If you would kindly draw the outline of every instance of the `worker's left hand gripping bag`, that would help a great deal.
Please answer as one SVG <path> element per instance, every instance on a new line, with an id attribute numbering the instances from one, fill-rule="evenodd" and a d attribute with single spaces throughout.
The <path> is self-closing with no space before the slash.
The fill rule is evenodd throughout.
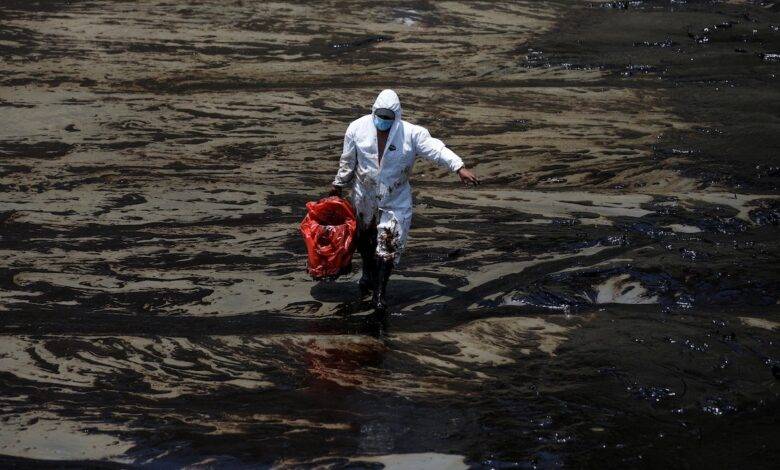
<path id="1" fill-rule="evenodd" d="M 342 274 L 350 272 L 352 258 L 355 248 L 357 225 L 354 209 L 348 201 L 337 196 L 330 196 L 315 202 L 308 202 L 306 206 L 308 211 L 300 227 L 308 253 L 308 272 L 314 279 L 321 279 L 334 278 Z"/>

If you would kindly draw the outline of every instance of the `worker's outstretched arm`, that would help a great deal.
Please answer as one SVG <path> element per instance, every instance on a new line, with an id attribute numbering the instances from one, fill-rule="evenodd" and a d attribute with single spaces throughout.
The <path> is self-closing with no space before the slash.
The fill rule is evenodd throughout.
<path id="1" fill-rule="evenodd" d="M 353 179 L 357 163 L 357 152 L 352 131 L 349 127 L 345 134 L 342 153 L 340 158 L 338 171 L 332 183 L 332 189 L 330 194 L 341 196 L 343 188 Z"/>
<path id="2" fill-rule="evenodd" d="M 466 168 L 461 158 L 451 150 L 440 140 L 432 137 L 426 128 L 418 127 L 418 131 L 414 139 L 416 154 L 440 166 L 447 168 L 451 171 L 456 172 L 463 183 L 468 185 L 471 184 L 476 185 L 480 183 L 476 176 Z"/>

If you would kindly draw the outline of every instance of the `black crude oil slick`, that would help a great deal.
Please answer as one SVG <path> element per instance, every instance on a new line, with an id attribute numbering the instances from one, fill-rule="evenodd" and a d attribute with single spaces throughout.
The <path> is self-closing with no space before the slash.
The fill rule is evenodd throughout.
<path id="1" fill-rule="evenodd" d="M 780 3 L 769 1 L 601 1 L 188 2 L 38 1 L 0 0 L 0 449 L 1 467 L 306 468 L 773 468 L 780 457 L 780 268 Z M 306 252 L 297 230 L 308 202 L 324 197 L 337 166 L 346 124 L 365 113 L 382 88 L 397 90 L 409 120 L 424 126 L 458 152 L 483 182 L 466 191 L 452 174 L 419 160 L 412 175 L 415 211 L 407 247 L 388 287 L 389 314 L 379 333 L 365 321 L 367 308 L 357 296 L 358 269 L 331 282 L 313 282 L 306 272 Z"/>

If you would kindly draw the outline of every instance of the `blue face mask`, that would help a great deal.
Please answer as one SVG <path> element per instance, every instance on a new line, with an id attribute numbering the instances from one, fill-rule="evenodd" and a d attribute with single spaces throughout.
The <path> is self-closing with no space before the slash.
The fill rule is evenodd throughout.
<path id="1" fill-rule="evenodd" d="M 393 120 L 391 120 L 383 119 L 375 115 L 373 117 L 373 121 L 376 128 L 381 131 L 387 131 L 392 126 L 393 122 Z"/>

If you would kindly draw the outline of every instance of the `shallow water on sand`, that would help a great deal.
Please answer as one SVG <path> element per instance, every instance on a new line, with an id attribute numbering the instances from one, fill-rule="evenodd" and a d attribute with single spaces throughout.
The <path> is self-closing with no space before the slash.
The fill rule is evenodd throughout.
<path id="1" fill-rule="evenodd" d="M 351 468 L 768 467 L 780 456 L 778 425 L 778 220 L 778 67 L 780 8 L 743 2 L 372 2 L 28 2 L 0 0 L 0 384 L 0 463 L 14 464 L 248 466 Z M 415 213 L 408 249 L 388 287 L 392 311 L 384 325 L 370 320 L 367 303 L 356 299 L 358 272 L 329 283 L 314 283 L 305 274 L 305 250 L 297 230 L 306 202 L 324 196 L 334 173 L 347 122 L 367 112 L 377 92 L 387 86 L 399 92 L 406 117 L 446 141 L 485 182 L 479 189 L 463 189 L 445 171 L 419 161 L 414 176 Z"/>

